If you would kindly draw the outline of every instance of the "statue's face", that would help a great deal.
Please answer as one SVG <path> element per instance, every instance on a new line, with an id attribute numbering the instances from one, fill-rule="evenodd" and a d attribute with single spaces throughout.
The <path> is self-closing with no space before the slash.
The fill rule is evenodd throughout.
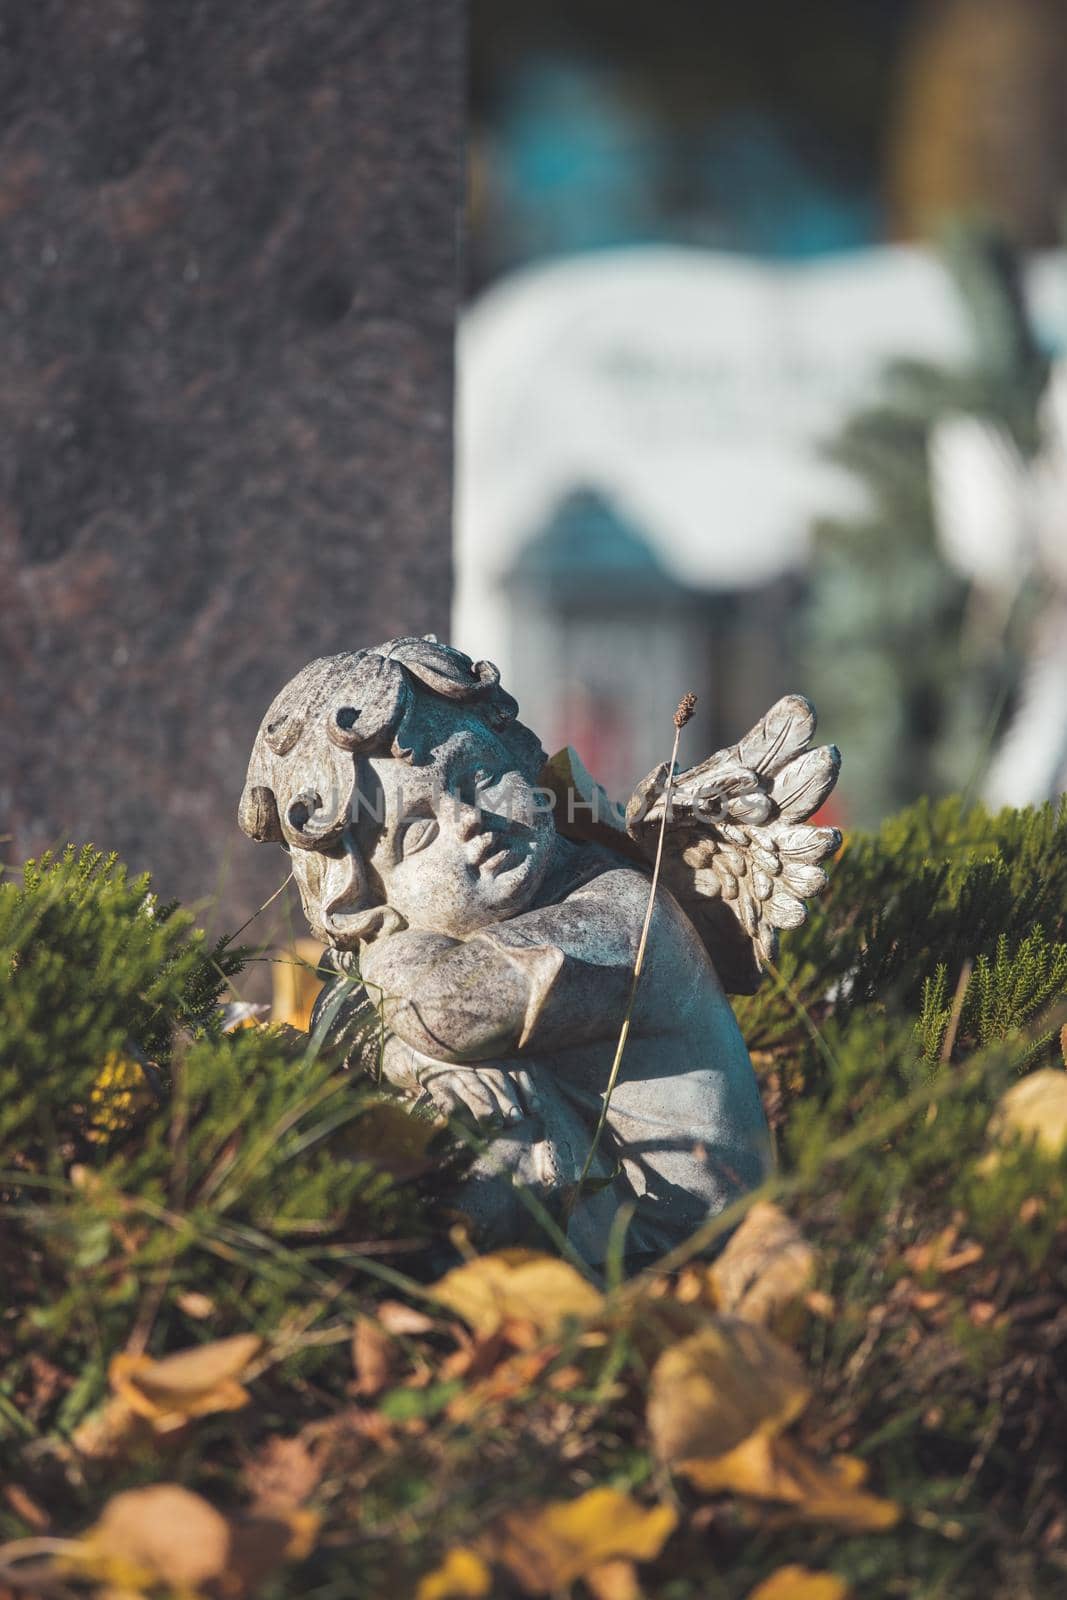
<path id="1" fill-rule="evenodd" d="M 310 767 L 297 756 L 293 782 L 315 787 L 328 815 L 336 812 L 335 796 L 347 793 L 349 824 L 332 844 L 316 850 L 292 849 L 292 862 L 309 923 L 319 937 L 342 948 L 357 942 L 368 898 L 391 907 L 409 926 L 462 937 L 485 925 L 509 918 L 530 907 L 549 867 L 556 835 L 551 812 L 504 744 L 475 713 L 428 701 L 405 726 L 411 742 L 410 758 L 342 756 L 336 750 L 309 778 Z"/>
<path id="2" fill-rule="evenodd" d="M 369 869 L 380 881 L 386 902 L 412 926 L 461 937 L 483 926 L 518 914 L 532 903 L 548 869 L 555 837 L 551 810 L 537 804 L 538 794 L 514 765 L 502 742 L 476 719 L 466 720 L 433 748 L 430 760 L 418 766 L 391 759 L 369 758 L 365 762 L 383 819 L 367 857 Z"/>

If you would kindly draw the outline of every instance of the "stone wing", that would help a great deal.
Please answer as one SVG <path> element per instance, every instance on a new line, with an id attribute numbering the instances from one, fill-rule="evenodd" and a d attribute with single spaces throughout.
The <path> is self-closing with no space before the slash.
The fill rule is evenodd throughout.
<path id="1" fill-rule="evenodd" d="M 806 900 L 822 891 L 827 881 L 821 863 L 839 848 L 842 836 L 833 827 L 815 826 L 809 820 L 835 787 L 841 760 L 836 746 L 810 747 L 816 721 L 814 707 L 801 695 L 788 695 L 779 700 L 742 740 L 675 777 L 664 843 L 662 878 L 698 928 L 727 991 L 753 993 L 760 981 L 764 963 L 776 961 L 779 929 L 797 927 L 807 919 Z M 627 834 L 648 861 L 653 861 L 663 814 L 667 771 L 665 763 L 639 784 L 625 811 Z"/>

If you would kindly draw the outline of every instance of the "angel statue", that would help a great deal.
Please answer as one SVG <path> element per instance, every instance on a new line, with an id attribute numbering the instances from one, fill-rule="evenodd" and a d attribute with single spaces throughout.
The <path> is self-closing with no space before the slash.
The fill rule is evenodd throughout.
<path id="1" fill-rule="evenodd" d="M 382 1076 L 405 1096 L 478 1129 L 478 1150 L 458 1200 L 484 1245 L 528 1243 L 547 1211 L 590 1265 L 602 1264 L 621 1205 L 630 1208 L 624 1255 L 630 1267 L 660 1255 L 769 1174 L 772 1150 L 753 1070 L 726 993 L 755 990 L 763 961 L 774 957 L 778 931 L 805 921 L 805 900 L 826 884 L 820 862 L 839 846 L 838 833 L 807 821 L 835 784 L 840 759 L 834 747 L 810 748 L 815 712 L 799 695 L 783 698 L 741 742 L 668 781 L 666 765 L 643 780 L 625 811 L 610 802 L 569 751 L 549 761 L 492 667 L 426 635 L 312 661 L 286 685 L 267 712 L 255 741 L 238 818 L 246 835 L 287 849 L 311 931 L 330 948 L 336 976 L 321 993 L 311 1024 L 356 1067 Z M 592 1166 L 584 1175 L 627 1007 L 665 799 L 669 804 L 662 869 L 625 1049 Z"/>

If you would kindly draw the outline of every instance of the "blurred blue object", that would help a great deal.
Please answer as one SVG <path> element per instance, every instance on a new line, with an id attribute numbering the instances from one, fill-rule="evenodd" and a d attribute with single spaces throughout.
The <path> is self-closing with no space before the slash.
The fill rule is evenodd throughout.
<path id="1" fill-rule="evenodd" d="M 699 166 L 701 185 L 699 210 L 716 228 L 715 244 L 753 254 L 779 258 L 800 258 L 865 247 L 877 241 L 884 233 L 884 217 L 876 196 L 844 183 L 833 184 L 802 157 L 787 128 L 771 115 L 750 110 L 722 116 L 703 138 Z"/>
<path id="2" fill-rule="evenodd" d="M 818 170 L 801 152 L 799 139 L 771 110 L 719 111 L 709 105 L 707 119 L 688 127 L 666 122 L 654 107 L 626 88 L 624 79 L 594 63 L 573 56 L 539 55 L 527 59 L 511 79 L 485 145 L 487 225 L 494 271 L 544 257 L 650 242 L 687 242 L 775 258 L 799 258 L 869 245 L 882 235 L 884 221 L 877 197 L 851 179 Z"/>
<path id="3" fill-rule="evenodd" d="M 580 61 L 551 56 L 530 59 L 513 79 L 491 147 L 492 183 L 499 206 L 500 244 L 512 261 L 550 254 L 567 253 L 662 237 L 656 225 L 656 197 L 666 181 L 664 135 L 640 107 L 625 100 L 611 77 Z"/>

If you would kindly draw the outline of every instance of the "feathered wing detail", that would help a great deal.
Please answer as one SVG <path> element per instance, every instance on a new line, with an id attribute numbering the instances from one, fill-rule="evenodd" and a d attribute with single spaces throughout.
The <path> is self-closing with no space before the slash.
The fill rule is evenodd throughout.
<path id="1" fill-rule="evenodd" d="M 781 698 L 741 741 L 675 777 L 665 835 L 662 877 L 700 930 L 725 987 L 732 992 L 752 992 L 759 984 L 763 962 L 776 960 L 779 929 L 801 926 L 807 915 L 805 901 L 825 888 L 827 879 L 820 863 L 838 849 L 842 838 L 835 828 L 814 826 L 808 820 L 832 791 L 840 769 L 840 754 L 834 746 L 809 747 L 816 723 L 814 707 L 800 695 Z M 638 785 L 626 810 L 627 833 L 647 860 L 653 861 L 663 812 L 667 770 L 664 764 Z"/>

